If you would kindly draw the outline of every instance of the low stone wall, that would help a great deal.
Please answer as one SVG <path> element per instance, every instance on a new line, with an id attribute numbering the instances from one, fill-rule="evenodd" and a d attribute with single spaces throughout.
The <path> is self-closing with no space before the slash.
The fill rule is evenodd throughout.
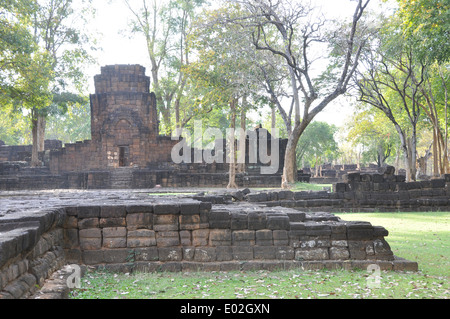
<path id="1" fill-rule="evenodd" d="M 365 222 L 347 222 L 329 213 L 308 213 L 288 208 L 229 202 L 229 198 L 223 198 L 224 204 L 214 204 L 205 198 L 201 201 L 185 198 L 170 198 L 165 200 L 159 199 L 152 203 L 120 203 L 97 205 L 74 205 L 42 211 L 13 212 L 0 217 L 0 298 L 34 298 L 59 297 L 67 295 L 67 285 L 44 282 L 49 278 L 55 278 L 54 273 L 65 265 L 74 264 L 105 268 L 114 271 L 222 271 L 266 269 L 271 270 L 298 268 L 307 269 L 339 268 L 350 269 L 363 269 L 373 263 L 386 270 L 417 270 L 417 263 L 404 260 L 394 256 L 385 238 L 389 234 L 385 228 Z M 37 292 L 37 286 L 43 288 Z"/>
<path id="2" fill-rule="evenodd" d="M 120 185 L 114 180 L 112 171 L 98 171 L 66 173 L 61 175 L 37 174 L 22 175 L 22 174 L 0 176 L 0 190 L 23 190 L 27 189 L 32 190 L 43 189 L 116 189 L 120 188 L 135 189 L 146 189 L 153 188 L 157 185 L 164 187 L 215 187 L 222 188 L 228 185 L 228 173 L 194 173 L 186 171 L 181 171 L 133 169 L 128 169 L 130 176 L 124 185 L 122 182 Z M 239 187 L 271 187 L 276 188 L 281 186 L 281 175 L 258 175 L 236 174 L 236 182 Z"/>
<path id="3" fill-rule="evenodd" d="M 27 214 L 12 214 L 2 217 L 0 221 L 0 299 L 11 299 L 26 298 L 35 292 L 38 288 L 43 286 L 45 282 L 52 274 L 63 266 L 65 262 L 65 256 L 63 248 L 63 227 L 66 214 L 63 208 L 54 210 L 39 212 L 30 212 Z"/>
<path id="4" fill-rule="evenodd" d="M 204 270 L 208 269 L 225 270 L 239 270 L 242 266 L 242 261 L 272 261 L 274 267 L 283 267 L 285 261 L 375 260 L 393 261 L 394 257 L 384 237 L 388 234 L 384 228 L 372 226 L 368 223 L 346 223 L 331 215 L 312 216 L 293 210 L 278 208 L 261 208 L 257 211 L 249 207 L 249 209 L 220 207 L 212 209 L 210 203 L 191 202 L 178 204 L 163 203 L 152 206 L 104 207 L 85 207 L 71 208 L 67 210 L 68 217 L 65 227 L 66 259 L 72 263 L 83 263 L 87 265 L 102 265 L 106 267 L 110 265 L 114 268 L 147 267 L 151 270 Z"/>
<path id="5" fill-rule="evenodd" d="M 445 178 L 427 181 L 413 182 L 406 183 L 404 176 L 393 175 L 350 173 L 344 177 L 345 183 L 338 183 L 333 186 L 333 192 L 311 192 L 307 191 L 299 192 L 285 191 L 252 193 L 245 196 L 244 201 L 264 204 L 268 206 L 278 206 L 294 208 L 306 211 L 360 212 L 389 211 L 450 211 L 450 189 L 447 185 L 450 181 L 450 175 L 443 176 Z"/>

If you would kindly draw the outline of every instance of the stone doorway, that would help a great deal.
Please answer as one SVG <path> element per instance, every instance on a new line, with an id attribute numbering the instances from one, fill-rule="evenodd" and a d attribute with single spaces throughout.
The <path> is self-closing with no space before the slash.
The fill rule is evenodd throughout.
<path id="1" fill-rule="evenodd" d="M 119 146 L 119 167 L 125 167 L 129 166 L 129 146 Z"/>

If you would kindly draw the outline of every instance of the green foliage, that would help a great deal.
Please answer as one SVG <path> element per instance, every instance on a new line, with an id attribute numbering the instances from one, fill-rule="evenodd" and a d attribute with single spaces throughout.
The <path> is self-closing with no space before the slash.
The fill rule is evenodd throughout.
<path id="1" fill-rule="evenodd" d="M 8 145 L 12 145 L 31 144 L 30 127 L 29 118 L 15 111 L 11 104 L 0 108 L 0 140 L 4 141 Z"/>
<path id="2" fill-rule="evenodd" d="M 360 148 L 362 152 L 362 163 L 371 163 L 375 162 L 380 167 L 396 154 L 399 143 L 398 135 L 389 119 L 380 111 L 375 108 L 366 107 L 365 109 L 361 104 L 362 109 L 355 113 L 352 118 L 348 121 L 348 131 L 347 140 L 352 143 L 353 148 Z"/>
<path id="3" fill-rule="evenodd" d="M 55 139 L 60 140 L 64 143 L 72 143 L 79 141 L 87 140 L 91 138 L 90 133 L 91 133 L 90 126 L 91 122 L 90 115 L 90 105 L 87 98 L 66 93 L 62 95 L 55 95 L 50 107 L 51 111 L 48 116 L 47 121 L 46 139 Z M 8 145 L 28 145 L 32 144 L 31 133 L 30 117 L 25 114 L 16 111 L 11 104 L 0 108 L 0 140 L 2 140 Z"/>
<path id="4" fill-rule="evenodd" d="M 324 122 L 315 121 L 308 126 L 300 138 L 297 148 L 297 162 L 299 167 L 315 167 L 316 165 L 320 165 L 325 162 L 330 162 L 336 158 L 337 158 L 339 149 L 338 145 L 335 139 L 335 134 L 337 131 L 337 127 Z"/>
<path id="5" fill-rule="evenodd" d="M 261 102 L 262 76 L 258 63 L 260 56 L 250 45 L 251 35 L 249 31 L 235 24 L 225 22 L 224 17 L 236 17 L 243 13 L 235 5 L 229 4 L 218 9 L 206 11 L 195 21 L 194 28 L 190 35 L 190 49 L 198 58 L 185 68 L 186 77 L 188 76 L 194 92 L 198 94 L 198 105 L 204 108 L 228 108 L 230 101 L 234 98 L 248 97 L 249 102 L 244 108 L 254 107 L 257 103 Z"/>
<path id="6" fill-rule="evenodd" d="M 194 102 L 197 97 L 190 93 L 192 89 L 183 70 L 190 64 L 189 37 L 192 22 L 205 0 L 171 0 L 163 2 L 154 0 L 145 0 L 136 5 L 137 1 L 123 0 L 134 17 L 130 24 L 130 33 L 139 34 L 145 39 L 152 72 L 152 90 L 156 93 L 158 110 L 162 117 L 160 131 L 169 135 L 177 127 L 184 127 L 198 111 L 197 106 Z"/>
<path id="7" fill-rule="evenodd" d="M 443 0 L 397 0 L 399 5 L 398 15 L 402 21 L 402 36 L 413 43 L 414 49 L 422 60 L 441 63 L 450 62 L 450 46 L 449 42 L 450 34 L 450 2 Z"/>
<path id="8" fill-rule="evenodd" d="M 0 3 L 0 89 L 0 101 L 5 101 L 13 92 L 20 70 L 25 67 L 30 63 L 32 58 L 31 54 L 35 51 L 36 47 L 33 40 L 33 36 L 29 29 L 30 21 L 26 18 L 26 14 L 32 7 L 30 1 L 8 1 L 2 0 Z"/>
<path id="9" fill-rule="evenodd" d="M 60 140 L 64 143 L 73 143 L 79 141 L 87 140 L 91 139 L 91 119 L 90 106 L 88 97 L 83 97 L 66 93 L 61 95 L 55 95 L 55 97 L 51 107 L 52 109 L 51 115 L 47 118 L 47 129 L 46 133 L 47 139 L 56 139 Z"/>
<path id="10" fill-rule="evenodd" d="M 30 126 L 39 127 L 40 133 L 33 129 L 33 134 L 38 134 L 39 138 L 32 139 L 39 145 L 44 140 L 45 127 L 36 123 L 45 123 L 45 119 L 51 115 L 61 116 L 67 109 L 66 105 L 73 101 L 74 94 L 64 92 L 83 91 L 86 83 L 84 72 L 84 67 L 92 61 L 88 51 L 89 44 L 92 38 L 82 23 L 89 20 L 93 11 L 89 0 L 76 2 L 76 7 L 72 0 L 50 1 L 22 1 L 1 1 L 0 6 L 0 87 L 0 104 L 5 105 L 13 105 L 9 112 L 17 112 L 17 116 L 30 116 Z M 20 132 L 15 130 L 12 142 L 16 143 L 25 142 L 25 138 L 16 136 Z M 33 151 L 33 161 L 36 161 L 38 146 L 34 144 Z"/>

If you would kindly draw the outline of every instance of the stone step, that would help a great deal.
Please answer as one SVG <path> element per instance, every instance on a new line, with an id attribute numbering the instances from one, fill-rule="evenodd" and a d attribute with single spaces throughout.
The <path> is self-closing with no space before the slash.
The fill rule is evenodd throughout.
<path id="1" fill-rule="evenodd" d="M 131 169 L 125 168 L 122 168 L 111 171 L 111 188 L 114 189 L 127 189 L 131 188 L 132 184 L 132 174 L 133 170 Z"/>

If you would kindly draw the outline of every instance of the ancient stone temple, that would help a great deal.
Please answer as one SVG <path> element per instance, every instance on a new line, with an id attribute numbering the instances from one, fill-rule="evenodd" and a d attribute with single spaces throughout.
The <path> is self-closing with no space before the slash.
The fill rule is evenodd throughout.
<path id="1" fill-rule="evenodd" d="M 169 137 L 159 136 L 157 111 L 155 94 L 150 92 L 150 78 L 145 75 L 145 68 L 138 65 L 116 65 L 103 67 L 100 75 L 95 76 L 95 94 L 91 95 L 91 130 L 92 140 L 66 145 L 64 150 L 51 152 L 50 167 L 52 174 L 57 174 L 61 172 L 80 171 L 125 167 L 147 167 L 149 163 L 162 162 L 169 162 L 171 151 L 176 142 Z"/>
<path id="2" fill-rule="evenodd" d="M 60 141 L 47 141 L 45 151 L 39 154 L 43 167 L 33 168 L 29 166 L 31 155 L 31 146 L 9 146 L 0 144 L 0 189 L 6 190 L 25 189 L 52 189 L 79 188 L 83 189 L 152 188 L 158 185 L 165 187 L 226 187 L 228 183 L 228 164 L 226 160 L 226 143 L 219 138 L 215 139 L 223 149 L 218 149 L 223 156 L 217 162 L 194 161 L 194 155 L 191 161 L 175 163 L 172 158 L 172 152 L 184 137 L 175 138 L 159 135 L 158 113 L 155 94 L 150 91 L 150 77 L 145 75 L 145 68 L 139 65 L 109 65 L 101 68 L 100 74 L 94 77 L 95 93 L 90 96 L 91 118 L 91 140 L 82 141 L 63 145 Z M 284 164 L 284 156 L 287 140 L 274 138 L 263 128 L 259 127 L 246 132 L 246 170 L 235 175 L 237 184 L 243 187 L 279 187 Z M 267 143 L 270 154 L 270 147 L 275 140 L 278 147 L 273 156 L 278 157 L 278 170 L 269 174 L 261 174 L 261 167 L 268 166 L 258 159 L 250 161 L 259 150 L 261 141 Z M 185 150 L 193 155 L 200 150 L 191 149 Z M 260 138 L 262 132 L 267 133 L 265 140 Z M 257 147 L 248 147 L 255 145 L 251 137 L 257 140 Z"/>

